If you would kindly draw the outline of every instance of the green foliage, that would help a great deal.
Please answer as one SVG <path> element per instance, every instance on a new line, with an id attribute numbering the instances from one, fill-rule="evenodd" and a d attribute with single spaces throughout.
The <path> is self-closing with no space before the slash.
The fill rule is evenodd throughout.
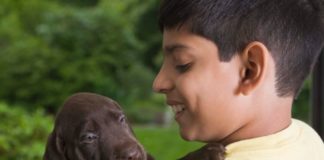
<path id="1" fill-rule="evenodd" d="M 170 128 L 145 127 L 141 126 L 138 126 L 133 128 L 139 141 L 143 144 L 144 148 L 157 160 L 172 160 L 177 159 L 194 150 L 200 148 L 203 144 L 201 143 L 184 141 L 179 135 L 177 127 L 174 126 Z"/>
<path id="2" fill-rule="evenodd" d="M 141 100 L 134 101 L 134 103 L 127 108 L 126 112 L 128 119 L 132 122 L 143 124 L 156 124 L 160 125 L 167 120 L 163 118 L 165 118 L 165 106 L 164 108 L 160 108 L 161 104 L 165 101 L 162 95 L 160 95 L 154 94 L 151 101 L 143 100 L 139 101 Z"/>
<path id="3" fill-rule="evenodd" d="M 300 119 L 306 122 L 310 122 L 310 118 L 311 96 L 311 78 L 309 77 L 305 82 L 303 88 L 301 92 L 295 101 L 292 109 L 292 113 L 294 118 Z"/>
<path id="4" fill-rule="evenodd" d="M 41 159 L 44 152 L 45 144 L 47 140 L 47 137 L 50 132 L 52 128 L 53 122 L 53 118 L 45 115 L 43 111 L 39 109 L 35 112 L 31 113 L 27 112 L 22 108 L 16 107 L 10 107 L 4 103 L 0 103 L 0 121 L 3 123 L 0 123 L 0 160 L 30 160 Z"/>
<path id="5" fill-rule="evenodd" d="M 73 6 L 84 7 L 92 7 L 97 5 L 100 1 L 101 0 L 52 0 L 55 1 L 60 2 L 60 3 L 69 5 Z"/>
<path id="6" fill-rule="evenodd" d="M 9 1 L 5 0 L 0 2 L 0 7 L 8 12 L 0 12 L 0 17 L 4 21 L 0 21 L 0 73 L 0 79 L 1 83 L 0 98 L 8 103 L 24 105 L 30 110 L 39 107 L 46 107 L 46 110 L 55 113 L 57 109 L 69 95 L 81 91 L 96 92 L 110 97 L 121 103 L 127 112 L 130 107 L 145 101 L 151 106 L 158 108 L 162 103 L 157 104 L 152 95 L 151 86 L 153 79 L 153 70 L 145 65 L 144 61 L 150 61 L 145 57 L 153 57 L 146 54 L 150 44 L 139 39 L 135 33 L 137 21 L 152 3 L 144 5 L 137 0 L 124 1 L 114 0 L 98 1 L 90 7 L 82 7 L 81 1 L 70 1 L 67 6 L 65 1 L 55 0 L 33 0 L 27 1 L 21 0 Z M 136 120 L 136 115 L 129 112 L 130 118 Z M 145 28 L 141 31 L 145 32 Z"/>

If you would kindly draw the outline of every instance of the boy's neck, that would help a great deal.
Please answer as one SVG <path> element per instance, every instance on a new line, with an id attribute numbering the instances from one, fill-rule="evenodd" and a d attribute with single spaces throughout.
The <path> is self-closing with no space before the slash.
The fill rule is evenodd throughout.
<path id="1" fill-rule="evenodd" d="M 249 139 L 266 136 L 277 133 L 287 128 L 291 123 L 291 119 L 292 117 L 291 112 L 292 102 L 292 98 L 279 98 L 276 100 L 271 102 L 275 103 L 261 104 L 257 106 L 263 108 L 258 111 L 261 111 L 248 123 L 221 141 L 222 144 L 227 145 L 231 143 L 243 140 Z M 255 103 L 250 105 L 255 105 L 259 103 Z"/>

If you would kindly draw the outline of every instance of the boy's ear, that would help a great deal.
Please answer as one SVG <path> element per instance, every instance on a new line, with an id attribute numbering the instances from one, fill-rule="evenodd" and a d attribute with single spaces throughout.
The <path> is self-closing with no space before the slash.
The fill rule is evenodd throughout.
<path id="1" fill-rule="evenodd" d="M 267 66 L 266 64 L 268 60 L 269 51 L 268 50 L 264 44 L 260 42 L 251 42 L 251 43 L 247 45 L 247 46 L 240 55 L 241 57 L 242 62 L 243 65 L 240 71 L 240 78 L 241 78 L 238 92 L 244 95 L 247 95 L 253 91 L 264 79 L 265 75 L 265 71 Z"/>

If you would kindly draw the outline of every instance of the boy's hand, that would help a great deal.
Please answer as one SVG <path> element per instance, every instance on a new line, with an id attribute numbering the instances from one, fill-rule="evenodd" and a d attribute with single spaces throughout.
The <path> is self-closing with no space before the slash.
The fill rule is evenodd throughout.
<path id="1" fill-rule="evenodd" d="M 195 151 L 191 152 L 185 156 L 179 159 L 180 160 L 225 160 L 225 155 L 224 157 L 225 151 L 225 147 L 221 144 L 215 143 L 211 143 L 213 144 L 208 144 Z"/>

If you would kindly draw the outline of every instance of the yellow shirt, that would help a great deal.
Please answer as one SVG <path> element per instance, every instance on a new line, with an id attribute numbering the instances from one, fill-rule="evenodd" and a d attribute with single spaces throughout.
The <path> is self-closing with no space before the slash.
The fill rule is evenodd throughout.
<path id="1" fill-rule="evenodd" d="M 291 124 L 289 127 L 282 131 L 272 135 L 245 140 L 233 143 L 226 146 L 226 160 L 324 160 L 324 144 L 319 136 L 313 129 L 303 122 L 298 120 L 293 119 Z"/>

